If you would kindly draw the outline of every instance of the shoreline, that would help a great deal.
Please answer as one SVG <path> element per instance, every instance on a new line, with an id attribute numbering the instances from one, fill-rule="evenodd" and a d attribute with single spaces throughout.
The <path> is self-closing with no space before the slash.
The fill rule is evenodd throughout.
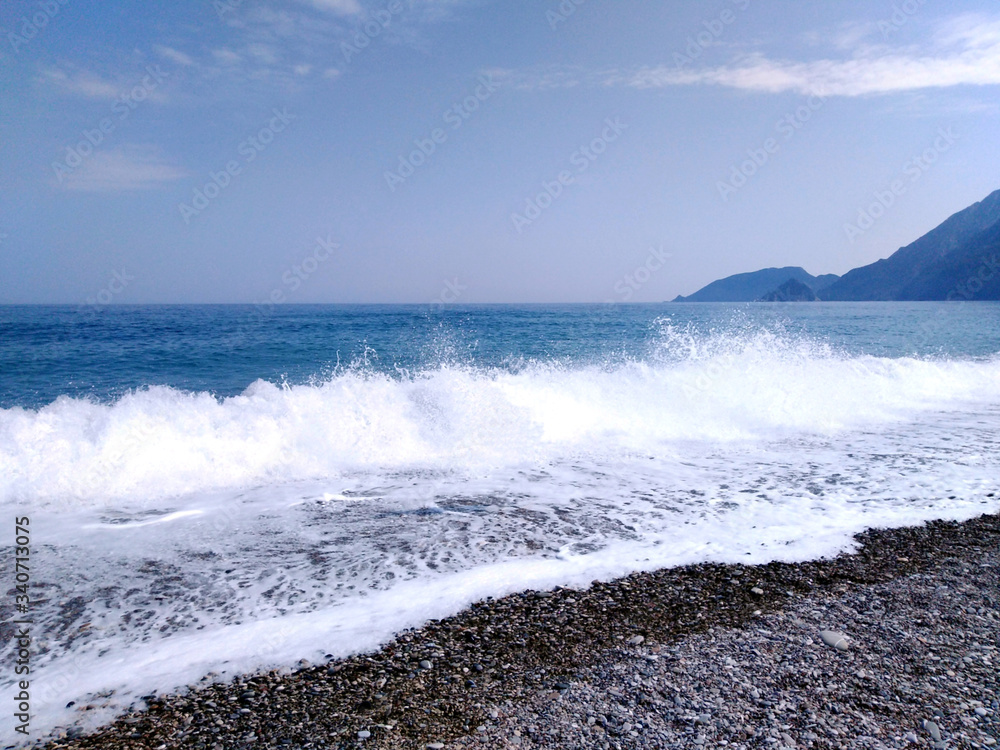
<path id="1" fill-rule="evenodd" d="M 990 601 L 979 623 L 996 647 L 1000 634 L 1000 514 L 960 522 L 934 522 L 921 526 L 863 532 L 857 552 L 824 560 L 760 565 L 700 564 L 635 574 L 580 590 L 531 591 L 479 602 L 456 615 L 403 632 L 375 653 L 362 654 L 285 674 L 274 671 L 205 686 L 187 695 L 157 696 L 144 711 L 133 711 L 89 735 L 39 740 L 47 748 L 344 748 L 505 747 L 563 747 L 549 736 L 563 721 L 575 747 L 660 747 L 670 726 L 652 735 L 649 724 L 683 709 L 681 692 L 660 691 L 658 698 L 634 700 L 652 689 L 613 684 L 614 671 L 623 665 L 659 676 L 672 685 L 684 679 L 675 671 L 678 650 L 707 638 L 717 646 L 723 634 L 733 643 L 748 639 L 758 630 L 798 632 L 796 644 L 818 659 L 855 658 L 867 635 L 846 630 L 851 645 L 845 653 L 822 643 L 818 628 L 844 629 L 845 617 L 831 615 L 829 624 L 807 625 L 814 604 L 893 588 L 900 589 L 892 616 L 915 622 L 922 610 L 906 611 L 906 589 L 935 584 L 935 576 L 958 565 L 973 590 Z M 710 747 L 720 741 L 732 747 L 781 746 L 793 728 L 758 736 L 742 724 L 723 739 L 685 719 L 676 725 L 685 746 Z M 988 700 L 976 697 L 994 741 L 998 726 L 996 702 L 1000 654 L 992 651 L 992 687 L 980 688 Z M 686 660 L 695 665 L 695 685 L 707 685 L 721 668 L 704 650 Z M 615 694 L 628 698 L 626 715 L 648 717 L 617 722 L 594 707 Z M 797 742 L 818 747 L 847 747 L 810 730 L 818 739 Z M 576 718 L 558 718 L 588 695 Z M 983 740 L 971 740 L 961 747 L 994 747 Z M 938 741 L 923 731 L 922 743 Z"/>

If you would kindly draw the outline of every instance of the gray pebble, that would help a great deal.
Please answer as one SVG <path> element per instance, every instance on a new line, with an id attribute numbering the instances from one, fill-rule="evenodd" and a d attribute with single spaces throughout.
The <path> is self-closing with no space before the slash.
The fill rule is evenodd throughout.
<path id="1" fill-rule="evenodd" d="M 923 727 L 931 736 L 936 741 L 941 741 L 941 733 L 939 727 L 935 722 L 927 720 L 923 720 Z"/>
<path id="2" fill-rule="evenodd" d="M 820 634 L 822 641 L 827 645 L 842 651 L 847 651 L 849 647 L 849 642 L 845 634 L 835 631 L 827 630 L 823 630 Z"/>
<path id="3" fill-rule="evenodd" d="M 711 604 L 689 620 L 689 631 L 674 637 L 648 625 L 644 611 L 616 613 L 617 644 L 628 647 L 611 650 L 612 661 L 567 666 L 522 649 L 492 655 L 510 608 L 491 615 L 489 605 L 478 609 L 474 627 L 436 632 L 442 643 L 423 635 L 405 636 L 391 669 L 381 657 L 351 659 L 346 677 L 332 664 L 278 683 L 279 672 L 212 688 L 199 696 L 176 699 L 181 709 L 156 731 L 176 737 L 178 746 L 221 750 L 227 737 L 260 747 L 298 748 L 269 717 L 304 717 L 345 687 L 354 701 L 366 697 L 365 714 L 387 722 L 394 714 L 385 713 L 401 695 L 416 706 L 467 707 L 470 712 L 419 725 L 424 737 L 447 736 L 467 750 L 492 750 L 498 747 L 576 748 L 594 750 L 688 746 L 700 750 L 779 750 L 821 746 L 844 750 L 964 747 L 999 750 L 993 731 L 1000 706 L 995 691 L 997 621 L 987 592 L 1000 571 L 1000 551 L 984 545 L 973 553 L 957 549 L 953 554 L 991 561 L 994 566 L 977 579 L 964 569 L 966 560 L 943 558 L 921 575 L 853 586 L 805 583 L 802 594 L 782 603 L 782 610 L 730 626 L 712 621 Z M 543 616 L 554 616 L 553 626 L 537 636 L 558 644 L 565 621 L 588 629 L 588 617 L 606 634 L 604 608 L 615 604 L 606 590 L 597 586 L 578 624 L 573 610 L 556 611 L 547 600 Z M 331 747 L 343 742 L 361 747 L 380 742 L 390 724 L 372 724 L 358 732 L 354 722 L 367 720 L 336 703 L 338 737 L 316 737 L 315 748 Z M 118 723 L 119 742 L 142 741 L 147 719 L 130 715 Z M 751 568 L 734 590 L 724 569 L 718 575 L 726 590 L 749 594 Z M 823 623 L 843 630 L 823 632 L 822 647 L 813 642 Z M 513 632 L 515 640 L 535 622 L 527 617 Z M 786 588 L 780 577 L 766 581 L 779 593 Z M 429 741 L 424 750 L 444 750 L 446 743 Z M 947 598 L 935 594 L 942 581 L 949 584 Z M 524 690 L 518 677 L 523 673 L 531 678 Z M 649 647 L 637 632 L 651 633 Z M 910 717 L 901 728 L 896 717 Z"/>

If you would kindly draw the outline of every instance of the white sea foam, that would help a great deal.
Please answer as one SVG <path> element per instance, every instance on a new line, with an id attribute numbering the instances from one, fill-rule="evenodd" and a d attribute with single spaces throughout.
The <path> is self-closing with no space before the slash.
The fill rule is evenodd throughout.
<path id="1" fill-rule="evenodd" d="M 335 476 L 351 471 L 410 468 L 471 469 L 544 461 L 575 451 L 655 450 L 685 440 L 727 441 L 765 439 L 796 433 L 833 434 L 840 430 L 889 423 L 929 410 L 1000 401 L 1000 361 L 946 361 L 844 357 L 807 342 L 792 342 L 763 333 L 744 341 L 712 336 L 703 341 L 672 335 L 655 358 L 603 368 L 534 364 L 514 372 L 443 367 L 400 379 L 352 370 L 315 385 L 280 386 L 258 380 L 239 396 L 223 399 L 161 387 L 130 393 L 111 405 L 64 397 L 38 411 L 0 409 L 0 501 L 83 506 L 125 500 L 152 503 L 193 492 Z"/>
<path id="2" fill-rule="evenodd" d="M 260 381 L 233 399 L 153 387 L 105 404 L 64 398 L 38 411 L 0 411 L 0 504 L 32 514 L 33 577 L 47 592 L 35 610 L 34 731 L 77 720 L 97 722 L 153 689 L 165 691 L 194 682 L 211 670 L 229 673 L 372 649 L 400 629 L 455 612 L 475 599 L 530 588 L 576 585 L 637 570 L 708 560 L 756 562 L 807 559 L 849 548 L 852 534 L 867 527 L 914 524 L 930 518 L 962 519 L 1000 509 L 995 493 L 1000 482 L 1000 361 L 849 357 L 818 344 L 760 332 L 746 337 L 698 337 L 667 329 L 658 348 L 642 360 L 587 367 L 535 362 L 502 371 L 444 366 L 400 378 L 349 370 L 314 385 L 282 387 Z M 83 714 L 65 706 L 70 701 L 105 707 Z M 16 740 L 10 717 L 2 717 L 2 739 Z"/>

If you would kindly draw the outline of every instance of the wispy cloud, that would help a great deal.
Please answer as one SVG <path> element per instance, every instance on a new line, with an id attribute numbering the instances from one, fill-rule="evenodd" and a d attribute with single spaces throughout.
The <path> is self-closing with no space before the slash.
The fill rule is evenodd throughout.
<path id="1" fill-rule="evenodd" d="M 356 15 L 362 13 L 363 9 L 357 0 L 301 0 L 305 3 L 323 11 L 331 12 L 337 15 Z"/>
<path id="2" fill-rule="evenodd" d="M 243 59 L 242 56 L 228 48 L 221 48 L 212 50 L 213 59 L 218 63 L 226 66 L 235 65 L 241 63 Z"/>
<path id="3" fill-rule="evenodd" d="M 410 5 L 411 10 L 417 14 L 422 22 L 437 22 L 451 18 L 459 10 L 473 4 L 475 0 L 411 0 Z"/>
<path id="4" fill-rule="evenodd" d="M 194 65 L 194 60 L 188 55 L 173 48 L 162 45 L 153 45 L 154 51 L 162 57 L 174 63 L 182 66 L 189 67 Z"/>
<path id="5" fill-rule="evenodd" d="M 892 48 L 868 41 L 875 27 L 871 25 L 846 27 L 829 42 L 839 50 L 850 46 L 849 56 L 805 61 L 773 58 L 759 52 L 747 54 L 728 64 L 700 68 L 682 67 L 674 64 L 596 71 L 560 66 L 541 71 L 493 70 L 491 75 L 506 81 L 514 89 L 537 91 L 583 85 L 628 87 L 642 89 L 705 85 L 721 86 L 749 92 L 815 94 L 850 97 L 885 94 L 961 86 L 1000 85 L 1000 20 L 964 15 L 942 24 L 923 48 Z"/>
<path id="6" fill-rule="evenodd" d="M 121 54 L 118 59 L 135 60 L 142 67 L 151 59 L 162 61 L 185 85 L 171 90 L 173 100 L 190 101 L 207 95 L 213 98 L 243 96 L 247 86 L 295 95 L 307 90 L 310 84 L 327 83 L 343 74 L 346 60 L 341 45 L 362 33 L 364 23 L 380 23 L 377 45 L 407 44 L 420 49 L 426 45 L 421 29 L 453 17 L 457 11 L 479 0 L 409 0 L 401 4 L 384 26 L 371 13 L 384 10 L 388 4 L 361 0 L 297 0 L 287 4 L 237 3 L 220 17 L 210 36 L 187 36 L 179 29 L 167 43 L 152 44 L 147 50 Z M 98 73 L 65 65 L 40 71 L 38 81 L 63 95 L 115 101 L 142 81 L 129 79 L 127 71 L 106 67 Z M 162 102 L 167 96 L 159 89 L 148 98 Z"/>
<path id="7" fill-rule="evenodd" d="M 169 72 L 161 68 L 158 63 L 137 68 L 129 74 L 123 70 L 111 75 L 99 75 L 90 71 L 66 66 L 62 68 L 45 68 L 37 77 L 38 83 L 63 95 L 112 102 L 132 96 L 134 92 L 140 89 L 141 99 L 159 103 L 167 102 L 167 95 L 159 84 L 163 79 L 169 76 Z"/>
<path id="8" fill-rule="evenodd" d="M 83 98 L 113 100 L 120 96 L 123 87 L 116 82 L 108 80 L 87 71 L 79 71 L 68 73 L 61 69 L 51 68 L 43 71 L 40 77 L 42 82 L 53 86 L 62 93 Z"/>
<path id="9" fill-rule="evenodd" d="M 723 86 L 748 91 L 772 93 L 790 92 L 849 97 L 968 85 L 1000 85 L 1000 21 L 964 16 L 953 20 L 941 27 L 927 51 L 911 48 L 893 50 L 861 43 L 861 35 L 851 40 L 857 46 L 854 55 L 845 59 L 823 59 L 805 62 L 772 59 L 760 54 L 754 54 L 732 64 L 702 69 L 682 69 L 667 66 L 647 67 L 629 74 L 619 74 L 614 81 L 640 89 L 706 84 Z"/>
<path id="10" fill-rule="evenodd" d="M 110 193 L 152 189 L 188 176 L 186 171 L 169 163 L 157 148 L 152 146 L 129 144 L 111 150 L 95 152 L 86 162 L 66 177 L 63 184 L 66 189 L 83 192 Z"/>
<path id="11" fill-rule="evenodd" d="M 588 72 L 577 66 L 558 66 L 540 70 L 519 71 L 497 68 L 486 69 L 481 72 L 511 89 L 525 91 L 544 91 L 562 88 L 571 88 L 585 84 L 594 84 L 607 83 L 613 80 L 616 74 L 612 73 L 596 73 Z"/>
<path id="12" fill-rule="evenodd" d="M 273 66 L 279 63 L 281 57 L 273 45 L 258 42 L 247 45 L 246 50 L 249 55 L 257 64 L 267 66 Z"/>
<path id="13" fill-rule="evenodd" d="M 357 20 L 347 13 L 354 3 L 315 3 L 303 0 L 287 8 L 277 8 L 265 5 L 243 5 L 222 19 L 221 33 L 209 48 L 193 43 L 181 52 L 194 63 L 186 72 L 190 85 L 187 92 L 210 93 L 211 97 L 243 96 L 247 86 L 276 89 L 288 94 L 302 92 L 304 84 L 319 73 L 336 67 L 343 59 L 339 42 L 346 40 Z M 320 5 L 331 11 L 336 4 L 343 12 L 325 12 Z M 169 55 L 163 50 L 157 49 L 158 54 Z"/>

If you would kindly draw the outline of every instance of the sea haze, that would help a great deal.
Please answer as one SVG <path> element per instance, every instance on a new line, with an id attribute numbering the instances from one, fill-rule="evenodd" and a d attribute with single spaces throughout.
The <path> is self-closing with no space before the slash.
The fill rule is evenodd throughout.
<path id="1" fill-rule="evenodd" d="M 478 599 L 530 588 L 581 586 L 628 572 L 706 560 L 754 563 L 829 555 L 850 547 L 852 534 L 867 527 L 909 525 L 933 518 L 964 519 L 1000 508 L 1000 303 L 842 303 L 723 305 L 682 303 L 644 306 L 423 306 L 0 308 L 0 501 L 9 514 L 31 517 L 35 629 L 33 728 L 102 721 L 150 692 L 178 689 L 213 672 L 218 676 L 372 649 L 399 630 L 455 611 Z M 6 640 L 2 674 L 13 675 L 11 639 Z M 15 739 L 11 716 L 3 716 L 2 739 Z"/>

